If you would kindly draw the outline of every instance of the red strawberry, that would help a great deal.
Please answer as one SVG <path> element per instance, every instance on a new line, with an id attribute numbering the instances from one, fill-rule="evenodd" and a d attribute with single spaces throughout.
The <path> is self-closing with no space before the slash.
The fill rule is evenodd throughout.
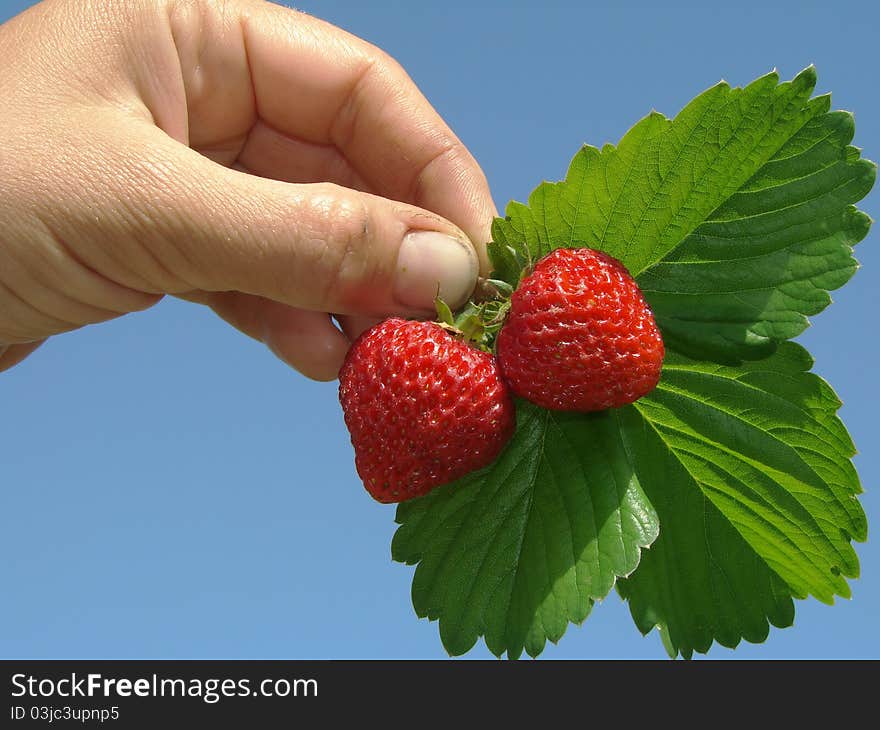
<path id="1" fill-rule="evenodd" d="M 492 356 L 460 341 L 435 323 L 390 318 L 366 331 L 352 346 L 340 372 L 340 400 L 355 452 L 357 470 L 368 492 L 379 502 L 397 502 L 413 498 L 493 462 L 516 428 L 513 401 Z"/>
<path id="2" fill-rule="evenodd" d="M 652 390 L 658 382 L 664 353 L 664 345 L 650 309 L 635 281 L 620 262 L 604 253 L 587 248 L 554 250 L 537 263 L 532 273 L 523 280 L 512 296 L 508 317 L 497 338 L 496 349 L 501 371 L 514 393 L 548 409 L 572 411 L 596 411 L 631 403 Z"/>

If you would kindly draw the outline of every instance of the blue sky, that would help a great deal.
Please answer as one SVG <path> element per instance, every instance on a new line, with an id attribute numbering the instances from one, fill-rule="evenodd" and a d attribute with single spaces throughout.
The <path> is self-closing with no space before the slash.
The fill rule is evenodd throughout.
<path id="1" fill-rule="evenodd" d="M 359 484 L 333 384 L 314 384 L 285 367 L 258 344 L 232 330 L 203 308 L 169 298 L 149 311 L 55 338 L 25 363 L 0 377 L 0 657 L 384 658 L 444 657 L 435 624 L 415 618 L 409 595 L 412 569 L 390 562 L 394 508 L 373 503 Z M 856 111 L 856 142 L 870 159 L 880 158 L 880 97 L 876 94 L 878 4 L 710 3 L 629 3 L 351 2 L 300 2 L 297 6 L 356 33 L 395 55 L 484 166 L 499 208 L 512 198 L 522 201 L 540 180 L 560 178 L 580 144 L 613 142 L 652 107 L 669 115 L 721 77 L 739 86 L 777 66 L 784 79 L 813 62 L 819 71 L 819 92 L 834 91 L 834 106 Z M 841 413 L 862 453 L 855 461 L 867 491 L 862 502 L 873 525 L 880 514 L 876 425 L 878 340 L 876 334 L 880 257 L 876 230 L 856 250 L 863 268 L 800 340 L 816 357 L 816 371 L 831 382 L 845 403 Z M 863 569 L 852 599 L 830 607 L 799 600 L 794 628 L 772 631 L 768 643 L 731 651 L 714 646 L 710 657 L 880 657 L 876 618 L 880 594 L 880 548 L 871 541 L 857 546 Z M 640 636 L 625 605 L 614 594 L 543 656 L 557 658 L 664 657 L 657 635 Z M 2 21 L 31 3 L 0 1 Z M 877 191 L 859 205 L 878 218 Z M 490 656 L 481 644 L 469 656 Z"/>

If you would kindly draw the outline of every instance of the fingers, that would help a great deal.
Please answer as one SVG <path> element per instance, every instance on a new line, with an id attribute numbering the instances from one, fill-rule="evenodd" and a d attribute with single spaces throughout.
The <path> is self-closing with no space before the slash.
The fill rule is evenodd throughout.
<path id="1" fill-rule="evenodd" d="M 25 343 L 152 305 L 165 293 L 234 291 L 279 304 L 280 310 L 264 305 L 260 337 L 279 355 L 320 378 L 327 376 L 348 340 L 327 315 L 299 315 L 295 311 L 333 312 L 349 336 L 366 326 L 353 317 L 432 315 L 437 294 L 454 308 L 464 303 L 475 285 L 494 208 L 480 168 L 394 60 L 368 44 L 309 16 L 256 0 L 125 3 L 83 34 L 89 4 L 46 3 L 56 23 L 70 7 L 82 9 L 69 18 L 71 45 L 59 64 L 39 53 L 16 57 L 16 67 L 27 66 L 25 103 L 5 114 L 6 136 L 16 154 L 4 156 L 2 182 L 10 203 L 1 214 L 5 260 L 0 261 L 0 343 L 16 346 L 3 351 L 5 362 Z M 321 356 L 308 363 L 292 344 L 294 334 L 311 341 Z M 21 32 L 36 33 L 37 15 Z"/>
<path id="2" fill-rule="evenodd" d="M 338 149 L 353 175 L 376 194 L 426 208 L 452 221 L 474 241 L 484 270 L 488 265 L 483 244 L 490 239 L 489 226 L 496 211 L 484 176 L 473 157 L 435 111 L 401 67 L 381 50 L 316 18 L 266 2 L 239 2 L 219 20 L 219 4 L 203 3 L 199 12 L 192 10 L 178 13 L 172 20 L 186 89 L 191 143 L 210 147 L 225 139 L 239 139 L 252 117 L 291 141 L 291 152 L 306 144 Z M 268 146 L 258 127 L 245 143 L 239 158 L 249 169 L 283 179 L 302 179 L 301 170 L 291 172 L 286 162 L 274 168 L 269 148 L 287 157 L 284 144 Z M 231 11 L 240 14 L 241 24 L 227 22 Z"/>
<path id="3" fill-rule="evenodd" d="M 210 306 L 219 316 L 244 333 L 265 344 L 275 355 L 302 374 L 314 380 L 327 381 L 336 379 L 350 343 L 346 335 L 336 328 L 328 314 L 295 308 L 256 296 L 233 292 L 188 292 L 177 295 L 182 298 Z"/>
<path id="4" fill-rule="evenodd" d="M 425 210 L 331 184 L 297 185 L 264 179 L 222 167 L 174 141 L 151 126 L 125 123 L 121 130 L 95 128 L 89 132 L 93 138 L 125 132 L 127 144 L 101 143 L 101 170 L 92 171 L 91 184 L 83 188 L 67 180 L 53 196 L 50 224 L 82 263 L 118 283 L 137 291 L 175 293 L 192 290 L 237 291 L 316 311 L 375 316 L 432 314 L 438 292 L 453 308 L 465 302 L 475 285 L 478 268 L 476 253 L 463 232 L 448 221 Z"/>
<path id="5" fill-rule="evenodd" d="M 36 342 L 5 346 L 0 346 L 0 373 L 11 368 L 23 360 L 44 343 L 44 339 Z"/>
<path id="6" fill-rule="evenodd" d="M 304 142 L 284 134 L 258 120 L 251 131 L 246 144 L 235 164 L 256 175 L 293 183 L 331 182 L 346 187 L 368 192 L 375 192 L 334 145 Z"/>
<path id="7" fill-rule="evenodd" d="M 298 309 L 259 297 L 238 292 L 213 292 L 193 291 L 176 294 L 179 298 L 211 307 L 220 317 L 247 335 L 267 345 L 275 355 L 305 376 L 320 381 L 328 381 L 336 379 L 350 345 L 364 332 L 381 320 L 355 315 L 336 315 L 342 332 L 335 326 L 329 314 Z"/>
<path id="8" fill-rule="evenodd" d="M 321 381 L 336 380 L 350 344 L 346 336 L 334 326 L 330 316 L 325 313 L 294 309 L 274 302 L 266 311 L 265 343 L 274 354 L 307 377 Z"/>
<path id="9" fill-rule="evenodd" d="M 380 320 L 376 318 L 365 317 L 356 315 L 344 315 L 337 316 L 341 329 L 352 343 L 362 334 L 367 330 L 377 324 Z"/>

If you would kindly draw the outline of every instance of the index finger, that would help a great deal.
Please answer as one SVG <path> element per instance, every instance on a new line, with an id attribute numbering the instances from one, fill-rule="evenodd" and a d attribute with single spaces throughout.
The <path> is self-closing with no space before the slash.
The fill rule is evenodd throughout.
<path id="1" fill-rule="evenodd" d="M 487 267 L 485 244 L 495 209 L 485 176 L 471 154 L 425 98 L 401 66 L 387 54 L 363 40 L 321 20 L 281 6 L 260 2 L 241 5 L 244 60 L 248 64 L 257 118 L 274 133 L 308 143 L 335 147 L 374 193 L 430 210 L 452 221 L 470 237 L 478 249 L 483 269 Z M 229 28 L 228 24 L 202 23 L 202 28 Z"/>

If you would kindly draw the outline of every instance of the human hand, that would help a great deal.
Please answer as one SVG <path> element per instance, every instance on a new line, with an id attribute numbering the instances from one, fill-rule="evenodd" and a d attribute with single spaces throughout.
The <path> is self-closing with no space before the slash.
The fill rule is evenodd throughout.
<path id="1" fill-rule="evenodd" d="M 484 246 L 495 210 L 482 170 L 397 63 L 379 49 L 318 19 L 259 0 L 46 0 L 0 27 L 0 368 L 14 366 L 51 335 L 150 307 L 167 293 L 206 304 L 238 329 L 266 343 L 277 355 L 310 378 L 334 379 L 350 343 L 376 316 L 430 314 L 437 290 L 453 306 L 465 302 L 487 261 Z"/>

